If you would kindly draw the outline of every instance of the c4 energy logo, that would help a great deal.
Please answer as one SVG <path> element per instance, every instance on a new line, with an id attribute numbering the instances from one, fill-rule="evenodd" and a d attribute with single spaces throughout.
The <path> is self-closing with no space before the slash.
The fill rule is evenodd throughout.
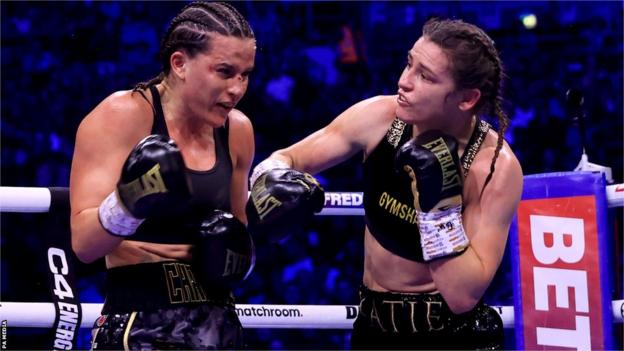
<path id="1" fill-rule="evenodd" d="M 81 307 L 78 300 L 76 299 L 71 285 L 66 278 L 69 275 L 70 271 L 66 255 L 64 250 L 53 247 L 48 249 L 48 262 L 50 271 L 53 275 L 52 290 L 54 295 L 56 314 L 56 330 L 54 342 L 54 349 L 73 349 L 73 344 L 75 340 L 75 330 L 80 327 L 81 317 Z M 3 336 L 3 346 L 5 341 Z"/>

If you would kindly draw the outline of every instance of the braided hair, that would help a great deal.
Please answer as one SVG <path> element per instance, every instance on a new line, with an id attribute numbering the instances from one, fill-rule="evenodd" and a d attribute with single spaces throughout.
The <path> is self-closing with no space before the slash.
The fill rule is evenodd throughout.
<path id="1" fill-rule="evenodd" d="M 254 33 L 246 19 L 231 5 L 221 2 L 211 2 L 195 1 L 185 6 L 172 20 L 161 43 L 159 56 L 161 60 L 162 70 L 159 75 L 146 82 L 139 83 L 134 87 L 133 92 L 145 89 L 149 86 L 161 82 L 171 69 L 170 62 L 171 54 L 178 50 L 183 50 L 191 57 L 210 49 L 211 39 L 210 33 L 215 33 L 226 36 L 254 39 Z"/>
<path id="2" fill-rule="evenodd" d="M 503 100 L 502 93 L 502 85 L 505 75 L 502 62 L 496 49 L 493 40 L 482 30 L 476 26 L 459 20 L 443 20 L 432 18 L 426 22 L 423 28 L 423 36 L 442 48 L 451 61 L 452 73 L 457 89 L 480 89 L 481 97 L 474 108 L 476 114 L 496 115 L 498 122 L 498 132 L 497 145 L 483 189 L 487 186 L 492 177 L 495 170 L 495 164 L 503 145 L 505 132 L 509 124 L 509 119 L 502 107 Z"/>

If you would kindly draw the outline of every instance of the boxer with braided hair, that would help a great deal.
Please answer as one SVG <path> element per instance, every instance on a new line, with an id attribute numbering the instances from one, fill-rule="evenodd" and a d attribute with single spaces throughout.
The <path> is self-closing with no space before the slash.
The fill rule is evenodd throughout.
<path id="1" fill-rule="evenodd" d="M 502 107 L 501 89 L 504 73 L 501 61 L 492 40 L 477 26 L 458 20 L 431 19 L 424 26 L 422 35 L 407 53 L 407 63 L 398 82 L 398 95 L 378 96 L 357 103 L 342 113 L 327 126 L 288 148 L 277 151 L 253 169 L 251 180 L 252 195 L 246 206 L 251 227 L 261 231 L 282 226 L 287 228 L 305 212 L 319 211 L 318 194 L 323 192 L 311 175 L 333 166 L 358 153 L 362 152 L 365 179 L 364 198 L 365 218 L 363 283 L 360 289 L 360 312 L 355 322 L 351 341 L 352 349 L 499 349 L 503 347 L 503 325 L 498 314 L 481 301 L 502 259 L 511 221 L 519 202 L 522 190 L 522 172 L 519 162 L 503 137 L 508 122 Z M 497 115 L 498 134 L 482 119 L 482 115 Z"/>
<path id="2" fill-rule="evenodd" d="M 485 182 L 485 186 L 490 181 L 495 169 L 495 164 L 503 145 L 505 132 L 510 121 L 502 108 L 502 82 L 505 77 L 502 62 L 494 45 L 494 41 L 482 30 L 475 26 L 466 26 L 460 21 L 429 21 L 423 28 L 423 34 L 446 51 L 456 53 L 450 55 L 454 69 L 454 77 L 459 88 L 479 87 L 483 96 L 478 102 L 474 109 L 477 114 L 485 113 L 498 118 L 497 144 L 492 160 L 489 173 Z"/>
<path id="3" fill-rule="evenodd" d="M 241 325 L 234 308 L 232 285 L 246 277 L 254 266 L 254 246 L 246 227 L 247 180 L 254 153 L 253 131 L 249 118 L 234 108 L 247 90 L 249 76 L 254 66 L 256 47 L 254 35 L 248 23 L 233 6 L 223 3 L 193 2 L 184 7 L 172 21 L 161 43 L 162 72 L 154 79 L 137 85 L 133 90 L 116 92 L 108 97 L 83 119 L 78 129 L 70 181 L 72 242 L 73 250 L 82 261 L 90 262 L 105 256 L 107 271 L 106 299 L 101 316 L 93 328 L 93 349 L 235 349 L 243 347 Z"/>

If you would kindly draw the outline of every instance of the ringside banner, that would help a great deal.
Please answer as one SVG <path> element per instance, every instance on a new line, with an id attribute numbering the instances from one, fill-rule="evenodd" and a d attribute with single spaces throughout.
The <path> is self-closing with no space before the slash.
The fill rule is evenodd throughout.
<path id="1" fill-rule="evenodd" d="M 609 236 L 607 224 L 607 204 L 605 190 L 605 180 L 601 174 L 585 172 L 568 172 L 533 175 L 524 177 L 523 196 L 510 232 L 515 285 L 514 294 L 515 304 L 516 341 L 518 349 L 548 350 L 566 348 L 582 350 L 613 349 L 610 277 L 613 273 L 608 261 L 607 241 Z"/>
<path id="2" fill-rule="evenodd" d="M 76 348 L 78 333 L 82 319 L 82 310 L 77 290 L 75 286 L 75 275 L 77 260 L 71 248 L 71 239 L 69 217 L 68 188 L 50 188 L 51 200 L 50 212 L 46 215 L 46 221 L 49 225 L 49 232 L 45 239 L 48 247 L 46 253 L 48 265 L 48 279 L 50 292 L 55 308 L 55 320 L 50 332 L 51 344 L 49 349 L 60 350 L 71 350 Z"/>

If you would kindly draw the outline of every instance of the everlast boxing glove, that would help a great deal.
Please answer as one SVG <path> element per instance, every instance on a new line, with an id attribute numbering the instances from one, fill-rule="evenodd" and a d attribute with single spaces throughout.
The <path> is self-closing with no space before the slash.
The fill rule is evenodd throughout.
<path id="1" fill-rule="evenodd" d="M 457 141 L 451 136 L 445 135 L 435 129 L 424 133 L 403 145 L 398 151 L 395 158 L 395 167 L 398 172 L 407 172 L 411 180 L 411 189 L 413 194 L 424 261 L 460 254 L 465 251 L 469 244 L 469 240 L 465 233 L 462 223 L 462 185 L 461 170 L 457 152 Z"/>
<path id="2" fill-rule="evenodd" d="M 133 234 L 146 217 L 160 216 L 183 211 L 191 197 L 191 188 L 182 156 L 179 149 L 174 141 L 163 135 L 150 135 L 143 139 L 133 148 L 123 166 L 121 176 L 116 188 L 102 203 L 99 208 L 99 218 L 102 225 L 109 233 L 119 236 L 127 236 Z"/>
<path id="3" fill-rule="evenodd" d="M 264 237 L 273 242 L 278 242 L 285 239 L 289 235 L 294 232 L 300 231 L 304 222 L 313 216 L 313 214 L 321 211 L 324 205 L 324 191 L 316 179 L 309 174 L 298 171 L 288 167 L 285 163 L 269 159 L 259 164 L 254 170 L 251 179 L 251 194 L 246 205 L 246 211 L 249 222 L 250 231 L 260 238 Z"/>
<path id="4" fill-rule="evenodd" d="M 226 286 L 230 287 L 234 284 L 243 280 L 251 273 L 255 263 L 255 253 L 253 241 L 244 224 L 237 219 L 230 213 L 216 209 L 212 213 L 199 222 L 186 225 L 196 239 L 193 254 L 193 266 L 196 274 L 196 278 L 206 286 Z"/>

